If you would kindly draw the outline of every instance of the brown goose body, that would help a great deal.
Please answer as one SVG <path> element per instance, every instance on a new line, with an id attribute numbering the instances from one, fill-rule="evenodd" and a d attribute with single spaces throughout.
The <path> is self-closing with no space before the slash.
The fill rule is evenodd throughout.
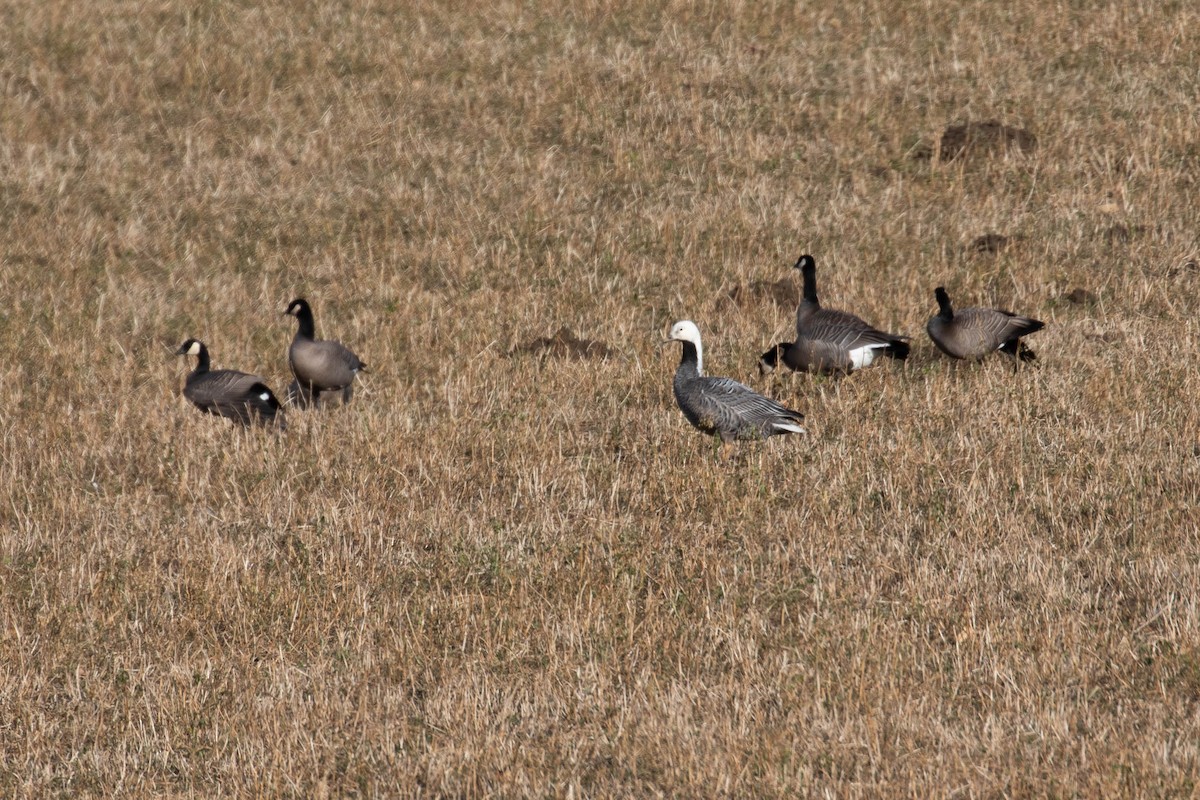
<path id="1" fill-rule="evenodd" d="M 973 307 L 954 310 L 944 287 L 939 287 L 934 291 L 939 307 L 939 313 L 929 319 L 926 328 L 928 335 L 938 349 L 952 358 L 978 360 L 993 352 L 999 351 L 1022 361 L 1036 360 L 1036 354 L 1023 344 L 1020 338 L 1042 329 L 1045 325 L 1041 321 L 1000 309 Z"/>
<path id="2" fill-rule="evenodd" d="M 774 368 L 781 361 L 792 370 L 824 374 L 845 374 L 870 365 L 880 353 L 901 361 L 907 358 L 910 347 L 905 337 L 881 331 L 850 312 L 822 308 L 817 295 L 814 258 L 807 254 L 800 257 L 795 266 L 803 274 L 803 297 L 797 309 L 795 341 L 778 344 L 760 357 L 760 367 L 764 373 Z"/>
<path id="3" fill-rule="evenodd" d="M 182 392 L 184 397 L 202 411 L 234 420 L 244 426 L 255 424 L 275 424 L 283 430 L 286 426 L 281 404 L 260 376 L 234 370 L 209 370 L 210 360 L 206 346 L 198 340 L 188 339 L 177 351 L 176 355 L 194 355 L 198 359 L 196 368 L 188 375 Z"/>
<path id="4" fill-rule="evenodd" d="M 360 371 L 366 371 L 367 367 L 353 351 L 336 341 L 315 338 L 315 324 L 311 307 L 302 297 L 290 302 L 286 314 L 295 316 L 299 323 L 297 332 L 289 348 L 289 363 L 295 379 L 289 390 L 289 400 L 305 406 L 318 402 L 321 392 L 341 392 L 343 403 L 349 403 L 353 393 L 353 382 Z"/>

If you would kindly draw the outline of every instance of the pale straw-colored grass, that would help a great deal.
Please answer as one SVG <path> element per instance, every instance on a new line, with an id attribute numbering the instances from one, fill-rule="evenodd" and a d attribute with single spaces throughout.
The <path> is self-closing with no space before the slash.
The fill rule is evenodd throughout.
<path id="1" fill-rule="evenodd" d="M 16 797 L 319 796 L 1187 796 L 1197 791 L 1200 687 L 1197 266 L 1197 10 L 1187 3 L 677 4 L 667 9 L 594 1 L 567 13 L 539 4 L 106 2 L 9 3 L 0 16 L 0 795 Z M 349 342 L 371 366 L 349 408 L 290 414 L 288 433 L 240 432 L 187 406 L 177 393 L 187 366 L 169 353 L 190 335 L 206 340 L 217 365 L 259 372 L 281 392 L 294 321 L 279 314 L 299 294 L 314 302 L 320 334 Z M 755 372 L 756 355 L 790 331 L 793 309 L 746 288 L 786 278 L 801 251 L 817 255 L 823 301 L 913 337 L 913 356 L 840 381 Z M 727 461 L 686 425 L 669 392 L 678 351 L 655 344 L 680 317 L 701 325 L 708 365 L 807 412 L 809 435 L 743 446 Z M 922 332 L 941 283 L 960 304 L 998 304 L 1045 320 L 1036 369 L 950 364 Z M 1036 150 L 936 156 L 947 125 L 991 119 L 1035 133 Z M 512 352 L 563 327 L 616 348 L 606 361 Z M 1012 237 L 998 254 L 970 249 L 987 232 Z"/>

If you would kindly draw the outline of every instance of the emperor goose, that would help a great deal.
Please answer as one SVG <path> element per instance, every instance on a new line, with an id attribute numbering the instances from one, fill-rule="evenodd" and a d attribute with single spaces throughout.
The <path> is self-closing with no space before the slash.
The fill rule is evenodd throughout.
<path id="1" fill-rule="evenodd" d="M 871 364 L 880 352 L 899 361 L 907 358 L 910 347 L 904 337 L 880 331 L 849 312 L 822 308 L 817 296 L 815 259 L 806 253 L 797 260 L 795 268 L 800 269 L 803 277 L 803 295 L 796 314 L 796 340 L 775 345 L 760 357 L 760 371 L 769 372 L 775 368 L 781 358 L 784 364 L 793 370 L 826 374 L 846 374 Z"/>
<path id="2" fill-rule="evenodd" d="M 350 402 L 353 391 L 352 383 L 359 371 L 367 371 L 367 367 L 356 354 L 337 341 L 316 339 L 313 313 L 308 302 L 302 298 L 297 298 L 290 303 L 284 314 L 295 316 L 298 321 L 298 329 L 289 349 L 289 363 L 296 380 L 289 389 L 289 400 L 297 403 L 303 407 L 315 404 L 321 392 L 330 391 L 341 391 L 343 404 Z"/>
<path id="3" fill-rule="evenodd" d="M 934 292 L 940 312 L 929 319 L 926 329 L 933 343 L 944 353 L 956 359 L 980 359 L 992 352 L 999 351 L 1022 361 L 1033 361 L 1037 356 L 1021 342 L 1020 338 L 1044 328 L 1044 322 L 1000 309 L 973 307 L 954 310 L 944 287 L 937 287 Z"/>
<path id="4" fill-rule="evenodd" d="M 175 355 L 197 356 L 197 366 L 187 377 L 182 395 L 202 411 L 234 420 L 243 425 L 276 423 L 281 430 L 286 427 L 281 404 L 260 376 L 233 370 L 210 371 L 210 357 L 205 344 L 197 339 L 188 339 L 179 348 Z"/>
<path id="5" fill-rule="evenodd" d="M 702 432 L 719 435 L 723 442 L 750 439 L 762 439 L 776 434 L 803 433 L 803 415 L 757 393 L 745 385 L 728 378 L 710 377 L 703 375 L 703 357 L 700 333 L 693 321 L 676 321 L 670 332 L 668 341 L 679 341 L 683 344 L 681 360 L 674 377 L 673 388 L 678 405 L 689 422 Z"/>

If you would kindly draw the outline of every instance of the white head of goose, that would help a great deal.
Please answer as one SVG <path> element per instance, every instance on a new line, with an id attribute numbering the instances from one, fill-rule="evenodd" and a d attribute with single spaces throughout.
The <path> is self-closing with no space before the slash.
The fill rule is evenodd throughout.
<path id="1" fill-rule="evenodd" d="M 806 253 L 798 259 L 793 268 L 801 270 L 803 278 L 803 294 L 796 316 L 796 340 L 775 345 L 759 358 L 760 370 L 765 373 L 774 369 L 780 361 L 793 370 L 823 374 L 846 374 L 870 365 L 880 353 L 901 361 L 907 358 L 910 347 L 905 337 L 880 331 L 851 313 L 821 307 L 817 294 L 815 258 Z"/>
<path id="2" fill-rule="evenodd" d="M 952 358 L 978 360 L 993 352 L 999 351 L 1020 361 L 1031 361 L 1036 359 L 1034 352 L 1025 346 L 1020 338 L 1042 329 L 1045 325 L 1041 321 L 1000 309 L 971 307 L 955 310 L 944 287 L 937 287 L 934 293 L 940 312 L 929 319 L 926 328 L 928 335 L 938 349 Z"/>
<path id="3" fill-rule="evenodd" d="M 321 392 L 341 392 L 343 404 L 349 403 L 353 393 L 353 382 L 359 371 L 369 371 L 356 354 L 338 341 L 315 339 L 315 324 L 312 310 L 306 299 L 298 298 L 292 301 L 283 313 L 298 318 L 298 328 L 288 351 L 289 363 L 295 379 L 289 390 L 289 400 L 303 407 L 313 405 L 318 401 Z"/>
<path id="4" fill-rule="evenodd" d="M 234 420 L 244 426 L 254 424 L 276 424 L 282 431 L 286 426 L 281 404 L 260 376 L 233 370 L 210 370 L 210 354 L 202 341 L 189 338 L 176 350 L 176 355 L 197 357 L 197 366 L 187 377 L 182 395 L 201 411 Z"/>
<path id="5" fill-rule="evenodd" d="M 729 378 L 710 377 L 703 375 L 703 353 L 699 329 L 693 322 L 686 320 L 674 323 L 667 342 L 677 341 L 683 344 L 681 360 L 674 376 L 673 389 L 677 404 L 689 422 L 700 431 L 720 436 L 723 442 L 751 439 L 763 439 L 776 434 L 803 433 L 803 415 L 757 393 L 745 385 Z"/>

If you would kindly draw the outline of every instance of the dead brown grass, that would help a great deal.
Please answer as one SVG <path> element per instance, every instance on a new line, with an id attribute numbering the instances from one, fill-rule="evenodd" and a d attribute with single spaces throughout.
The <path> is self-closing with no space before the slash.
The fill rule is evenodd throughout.
<path id="1" fill-rule="evenodd" d="M 0 414 L 0 795 L 16 796 L 1165 796 L 1197 793 L 1200 681 L 1197 326 L 1198 12 L 1192 3 L 680 4 L 659 13 L 639 4 L 594 1 L 560 13 L 551 4 L 106 2 L 7 3 L 0 14 Z M 753 379 L 756 354 L 788 331 L 792 314 L 765 292 L 804 250 L 818 254 L 825 301 L 914 336 L 914 356 L 835 383 L 786 374 L 755 385 L 807 412 L 810 436 L 743 447 L 729 464 L 687 427 L 669 395 L 676 353 L 653 346 L 676 318 L 700 323 L 712 372 Z M 167 353 L 188 335 L 206 339 L 218 365 L 259 371 L 282 391 L 292 322 L 278 314 L 299 293 L 314 300 L 320 332 L 350 342 L 374 368 L 347 409 L 292 414 L 287 435 L 241 435 L 177 397 L 185 363 Z M 959 301 L 1004 305 L 1049 321 L 1033 341 L 1041 368 L 957 367 L 938 357 L 922 334 L 939 283 Z M 1032 132 L 1036 150 L 981 149 L 948 161 L 932 157 L 947 126 L 994 120 Z M 522 355 L 515 348 L 564 327 L 616 349 L 607 359 Z M 984 233 L 1009 237 L 994 253 L 970 247 Z"/>

